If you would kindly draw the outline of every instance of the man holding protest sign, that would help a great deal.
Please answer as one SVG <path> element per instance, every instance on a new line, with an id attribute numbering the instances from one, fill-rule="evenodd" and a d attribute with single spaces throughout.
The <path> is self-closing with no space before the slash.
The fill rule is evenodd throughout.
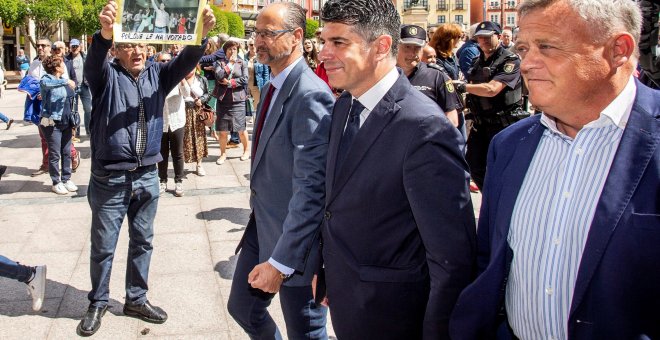
<path id="1" fill-rule="evenodd" d="M 134 42 L 115 42 L 116 59 L 110 63 L 106 61 L 106 56 L 113 43 L 113 30 L 119 5 L 113 0 L 109 0 L 99 16 L 101 30 L 95 34 L 84 67 L 93 100 L 91 119 L 91 151 L 92 157 L 91 176 L 88 191 L 88 199 L 92 212 L 90 270 L 92 289 L 88 295 L 90 305 L 77 330 L 79 335 L 92 336 L 99 328 L 109 300 L 109 283 L 114 253 L 123 219 L 128 215 L 129 243 L 126 277 L 126 299 L 123 314 L 154 323 L 164 323 L 168 318 L 164 310 L 149 303 L 146 295 L 148 288 L 147 280 L 152 251 L 153 227 L 159 196 L 159 187 L 156 165 L 161 159 L 160 148 L 163 125 L 163 109 L 165 97 L 196 65 L 206 47 L 206 40 L 199 46 L 189 46 L 181 52 L 181 57 L 167 63 L 157 63 L 147 62 L 145 44 Z M 215 24 L 215 19 L 208 5 L 203 12 L 203 37 Z"/>

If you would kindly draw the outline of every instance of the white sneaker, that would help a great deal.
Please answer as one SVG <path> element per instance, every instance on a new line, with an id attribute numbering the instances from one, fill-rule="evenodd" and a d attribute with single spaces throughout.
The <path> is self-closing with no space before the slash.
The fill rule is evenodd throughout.
<path id="1" fill-rule="evenodd" d="M 52 186 L 52 191 L 57 194 L 60 195 L 64 195 L 68 194 L 69 191 L 66 189 L 65 185 L 61 182 L 57 184 Z"/>
<path id="2" fill-rule="evenodd" d="M 174 193 L 176 197 L 181 197 L 184 195 L 183 186 L 181 182 L 176 182 L 175 185 L 175 191 Z"/>
<path id="3" fill-rule="evenodd" d="M 223 155 L 219 157 L 216 161 L 217 166 L 218 165 L 220 165 L 224 164 L 224 163 L 226 159 L 226 154 L 223 154 Z"/>
<path id="4" fill-rule="evenodd" d="M 205 169 L 201 166 L 203 165 L 197 165 L 196 170 L 197 175 L 201 177 L 206 175 Z"/>
<path id="5" fill-rule="evenodd" d="M 79 189 L 78 188 L 74 183 L 74 182 L 70 180 L 64 183 L 64 187 L 70 192 L 75 192 Z"/>
<path id="6" fill-rule="evenodd" d="M 46 278 L 47 272 L 47 268 L 44 264 L 44 266 L 37 266 L 35 272 L 33 279 L 27 284 L 27 288 L 28 292 L 31 296 L 33 301 L 32 308 L 35 312 L 41 310 L 43 303 L 45 294 Z"/>
<path id="7" fill-rule="evenodd" d="M 165 182 L 160 182 L 159 191 L 160 194 L 164 193 L 167 189 L 167 183 Z"/>

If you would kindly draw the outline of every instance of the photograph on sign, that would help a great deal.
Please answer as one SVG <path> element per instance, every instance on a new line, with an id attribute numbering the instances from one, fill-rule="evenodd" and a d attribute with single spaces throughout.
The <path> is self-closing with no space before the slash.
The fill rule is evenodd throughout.
<path id="1" fill-rule="evenodd" d="M 207 0 L 117 0 L 119 8 L 114 26 L 114 42 L 123 42 L 154 43 L 192 45 L 201 45 L 203 24 L 202 13 Z"/>

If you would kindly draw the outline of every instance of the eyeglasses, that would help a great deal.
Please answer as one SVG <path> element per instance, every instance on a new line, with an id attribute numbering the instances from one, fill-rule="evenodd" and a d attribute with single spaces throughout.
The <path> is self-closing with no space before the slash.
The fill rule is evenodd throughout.
<path id="1" fill-rule="evenodd" d="M 159 60 L 159 62 L 164 63 L 171 61 L 171 59 L 163 59 Z"/>
<path id="2" fill-rule="evenodd" d="M 72 49 L 75 49 L 80 47 L 78 45 L 74 45 L 69 47 Z"/>
<path id="3" fill-rule="evenodd" d="M 259 30 L 255 31 L 255 35 L 263 39 L 264 38 L 274 38 L 279 35 L 285 33 L 291 32 L 295 30 L 296 29 L 284 29 L 280 30 Z"/>
<path id="4" fill-rule="evenodd" d="M 128 50 L 133 49 L 144 50 L 146 49 L 146 45 L 144 44 L 133 44 L 130 43 L 126 44 L 116 45 L 117 48 L 123 50 Z"/>
<path id="5" fill-rule="evenodd" d="M 50 46 L 49 44 L 37 44 L 37 46 L 36 44 L 37 48 L 46 48 Z"/>

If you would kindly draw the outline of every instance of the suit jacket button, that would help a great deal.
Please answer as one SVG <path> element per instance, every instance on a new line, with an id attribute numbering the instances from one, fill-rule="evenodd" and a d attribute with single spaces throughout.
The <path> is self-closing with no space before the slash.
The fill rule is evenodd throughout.
<path id="1" fill-rule="evenodd" d="M 253 189 L 251 189 L 251 194 L 256 196 L 256 191 Z"/>
<path id="2" fill-rule="evenodd" d="M 331 215 L 331 212 L 329 211 L 325 211 L 324 215 L 325 219 L 330 219 Z"/>

